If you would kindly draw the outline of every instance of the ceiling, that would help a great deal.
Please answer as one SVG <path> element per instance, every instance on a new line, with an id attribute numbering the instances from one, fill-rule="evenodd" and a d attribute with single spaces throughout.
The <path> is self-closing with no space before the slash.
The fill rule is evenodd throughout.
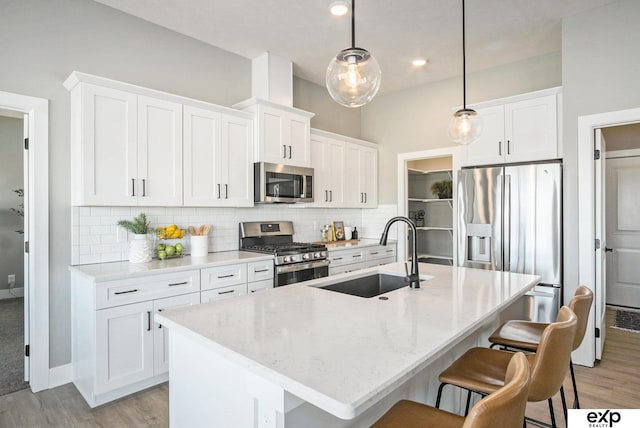
<path id="1" fill-rule="evenodd" d="M 226 1 L 193 0 L 95 0 L 101 3 L 247 58 L 253 58 L 264 52 L 270 52 L 292 60 L 294 64 L 294 75 L 324 86 L 325 70 L 332 57 L 350 44 L 350 16 L 334 17 L 328 11 L 328 6 L 333 0 L 241 0 Z M 380 93 L 396 91 L 462 74 L 461 0 L 361 0 L 356 3 L 356 45 L 370 51 L 379 62 L 383 75 Z M 467 70 L 473 72 L 561 50 L 561 19 L 617 0 L 466 0 Z M 427 57 L 427 65 L 419 69 L 412 66 L 410 61 L 416 57 Z"/>

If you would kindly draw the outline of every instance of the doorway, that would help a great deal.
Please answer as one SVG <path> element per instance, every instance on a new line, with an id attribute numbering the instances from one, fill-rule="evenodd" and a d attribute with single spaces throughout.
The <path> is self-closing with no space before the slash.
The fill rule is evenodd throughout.
<path id="1" fill-rule="evenodd" d="M 24 263 L 23 246 L 24 224 L 24 200 L 23 145 L 24 119 L 23 114 L 7 110 L 0 110 L 0 149 L 2 153 L 0 160 L 0 240 L 1 244 L 0 249 L 0 359 L 2 366 L 0 373 L 0 396 L 29 387 L 25 380 L 25 363 L 23 355 L 25 334 L 24 321 Z"/>
<path id="2" fill-rule="evenodd" d="M 24 357 L 24 380 L 28 380 L 31 391 L 36 392 L 49 388 L 49 216 L 48 153 L 48 101 L 40 98 L 0 91 L 0 109 L 23 117 L 24 135 L 29 137 L 25 142 L 23 172 L 24 232 L 23 236 L 24 248 L 24 337 L 25 349 L 21 352 Z"/>
<path id="3" fill-rule="evenodd" d="M 602 135 L 606 143 L 605 165 L 606 177 L 604 205 L 606 216 L 606 236 L 607 266 L 605 291 L 606 303 L 610 305 L 640 309 L 640 218 L 638 214 L 640 210 L 640 123 L 603 128 Z"/>

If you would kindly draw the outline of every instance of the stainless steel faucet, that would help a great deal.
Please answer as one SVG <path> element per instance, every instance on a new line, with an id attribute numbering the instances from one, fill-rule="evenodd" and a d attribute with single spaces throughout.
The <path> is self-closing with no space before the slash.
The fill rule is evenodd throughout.
<path id="1" fill-rule="evenodd" d="M 413 248 L 411 266 L 411 272 L 408 277 L 411 288 L 420 288 L 420 281 L 418 267 L 417 242 L 417 229 L 411 220 L 403 216 L 397 216 L 390 219 L 385 226 L 384 230 L 380 239 L 380 245 L 387 245 L 388 232 L 391 225 L 398 221 L 406 222 L 412 230 L 412 236 Z"/>

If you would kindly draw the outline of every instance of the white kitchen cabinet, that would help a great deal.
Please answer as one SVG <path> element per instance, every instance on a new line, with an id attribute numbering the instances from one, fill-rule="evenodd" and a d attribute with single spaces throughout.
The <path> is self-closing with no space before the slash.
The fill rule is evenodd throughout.
<path id="1" fill-rule="evenodd" d="M 158 322 L 153 322 L 153 329 L 154 339 L 153 337 L 154 351 L 153 353 L 154 357 L 153 370 L 154 376 L 168 372 L 169 366 L 168 335 L 168 329 L 163 327 Z M 168 309 L 172 309 L 199 304 L 200 302 L 200 293 L 193 293 L 156 300 L 153 303 L 153 309 L 154 313 L 160 313 Z"/>
<path id="2" fill-rule="evenodd" d="M 153 302 L 143 302 L 134 304 L 120 306 L 97 311 L 96 316 L 95 353 L 96 374 L 94 394 L 100 395 L 149 378 L 153 376 L 153 335 L 152 326 Z"/>
<path id="3" fill-rule="evenodd" d="M 323 135 L 319 135 L 313 130 L 311 136 L 311 152 L 312 166 L 314 169 L 314 199 L 313 206 L 320 207 L 340 207 L 344 206 L 345 200 L 345 182 L 346 146 L 345 142 L 329 137 Z"/>
<path id="4" fill-rule="evenodd" d="M 253 120 L 242 117 L 236 117 L 213 110 L 184 105 L 184 206 L 229 206 L 246 207 L 253 206 L 253 183 L 251 179 L 253 172 Z"/>
<path id="5" fill-rule="evenodd" d="M 203 291 L 202 290 L 201 297 L 201 303 L 207 303 L 213 301 L 234 297 L 247 294 L 247 283 L 242 284 L 224 287 Z"/>
<path id="6" fill-rule="evenodd" d="M 487 103 L 475 108 L 482 119 L 482 133 L 477 141 L 465 147 L 465 151 L 462 161 L 463 166 L 468 166 L 523 162 L 554 159 L 562 157 L 559 147 L 559 125 L 558 116 L 560 97 L 559 90 L 553 89 Z"/>
<path id="7" fill-rule="evenodd" d="M 333 275 L 360 270 L 366 268 L 392 263 L 396 261 L 396 247 L 395 243 L 389 243 L 385 246 L 381 245 L 365 246 L 358 248 L 333 248 L 329 247 L 328 254 L 328 258 L 331 262 L 329 266 L 329 275 Z"/>
<path id="8" fill-rule="evenodd" d="M 273 288 L 273 282 L 274 274 L 273 259 L 264 261 L 245 263 L 241 263 L 204 269 L 202 271 L 202 288 L 201 299 L 202 303 L 213 301 L 265 290 L 269 288 Z"/>
<path id="9" fill-rule="evenodd" d="M 182 108 L 180 104 L 106 87 L 81 82 L 72 90 L 72 136 L 71 140 L 72 166 L 72 205 L 113 206 L 173 206 L 182 205 Z"/>
<path id="10" fill-rule="evenodd" d="M 71 279 L 72 294 L 71 301 L 73 383 L 92 408 L 131 393 L 157 384 L 167 380 L 164 337 L 155 331 L 153 319 L 154 312 L 170 307 L 199 303 L 200 295 L 200 269 L 169 273 L 151 274 L 147 276 L 105 281 L 97 283 L 90 277 L 72 270 Z"/>
<path id="11" fill-rule="evenodd" d="M 346 206 L 350 207 L 365 208 L 373 208 L 377 207 L 377 183 L 378 177 L 377 170 L 378 166 L 377 159 L 377 148 L 351 143 L 346 143 L 346 198 Z"/>
<path id="12" fill-rule="evenodd" d="M 255 117 L 255 134 L 256 138 L 255 151 L 255 160 L 273 163 L 307 167 L 311 166 L 310 131 L 310 120 L 314 114 L 301 110 L 257 99 L 251 99 L 233 106 L 236 108 L 254 113 Z"/>

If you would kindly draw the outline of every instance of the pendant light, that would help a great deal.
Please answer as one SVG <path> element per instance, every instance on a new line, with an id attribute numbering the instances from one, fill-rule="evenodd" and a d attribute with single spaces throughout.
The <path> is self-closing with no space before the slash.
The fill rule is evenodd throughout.
<path id="1" fill-rule="evenodd" d="M 467 145 L 476 141 L 479 137 L 481 132 L 482 122 L 480 117 L 476 111 L 466 107 L 466 75 L 465 28 L 465 0 L 462 0 L 462 18 L 463 76 L 463 108 L 456 112 L 448 130 L 449 136 L 455 144 Z"/>
<path id="2" fill-rule="evenodd" d="M 351 9 L 351 47 L 344 49 L 333 58 L 326 71 L 326 85 L 329 93 L 334 100 L 340 104 L 352 108 L 359 107 L 371 101 L 379 90 L 381 79 L 381 70 L 375 58 L 366 50 L 355 46 L 355 16 L 354 12 L 355 0 L 352 0 Z"/>

